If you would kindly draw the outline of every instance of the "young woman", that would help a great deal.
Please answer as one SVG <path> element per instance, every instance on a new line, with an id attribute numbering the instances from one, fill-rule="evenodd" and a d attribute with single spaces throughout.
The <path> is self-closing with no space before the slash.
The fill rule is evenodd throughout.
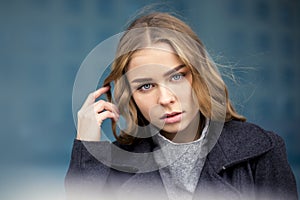
<path id="1" fill-rule="evenodd" d="M 288 163 L 283 140 L 276 134 L 262 129 L 254 124 L 247 123 L 245 118 L 237 113 L 230 102 L 226 86 L 201 41 L 188 25 L 172 15 L 165 13 L 152 13 L 138 18 L 131 23 L 120 40 L 110 74 L 106 79 L 103 87 L 90 94 L 78 113 L 77 137 L 74 143 L 70 165 L 66 178 L 67 195 L 72 199 L 198 199 L 297 199 L 297 193 L 295 179 Z M 106 141 L 101 141 L 101 123 L 107 119 L 112 119 L 112 129 L 117 141 L 112 144 Z M 109 101 L 95 99 L 106 93 Z M 126 127 L 118 126 L 120 120 L 126 123 Z M 113 96 L 110 90 L 114 89 Z"/>

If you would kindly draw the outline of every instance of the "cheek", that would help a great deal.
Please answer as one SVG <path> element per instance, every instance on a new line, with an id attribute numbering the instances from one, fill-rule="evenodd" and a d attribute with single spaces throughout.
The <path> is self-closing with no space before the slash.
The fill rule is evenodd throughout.
<path id="1" fill-rule="evenodd" d="M 199 104 L 197 99 L 198 99 L 196 94 L 194 90 L 190 84 L 187 84 L 186 87 L 180 89 L 180 90 L 178 89 L 176 93 L 177 99 L 179 106 L 181 106 L 190 110 L 195 110 L 195 111 L 199 110 Z"/>
<path id="2" fill-rule="evenodd" d="M 174 95 L 175 95 L 177 99 L 180 103 L 189 102 L 191 97 L 192 97 L 193 92 L 192 85 L 187 81 L 185 81 L 185 82 L 178 85 L 175 85 L 172 89 L 173 92 L 174 90 Z"/>
<path id="3" fill-rule="evenodd" d="M 159 128 L 161 126 L 161 122 L 157 122 L 160 120 L 158 120 L 165 111 L 163 107 L 158 104 L 157 103 L 156 98 L 151 95 L 147 95 L 141 94 L 143 95 L 133 94 L 133 98 L 137 106 L 143 115 L 145 119 L 146 119 L 150 122 L 152 122 L 156 124 Z"/>
<path id="4" fill-rule="evenodd" d="M 142 97 L 141 95 L 134 93 L 133 96 L 133 98 L 137 106 L 145 118 L 148 119 L 148 115 L 150 107 L 150 102 L 149 104 L 148 98 Z M 144 100 L 147 99 L 147 101 Z"/>

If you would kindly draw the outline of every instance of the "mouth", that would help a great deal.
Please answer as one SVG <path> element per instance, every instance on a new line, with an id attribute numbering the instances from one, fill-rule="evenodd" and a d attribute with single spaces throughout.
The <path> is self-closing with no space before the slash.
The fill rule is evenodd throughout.
<path id="1" fill-rule="evenodd" d="M 159 119 L 164 120 L 165 123 L 168 124 L 176 123 L 181 121 L 182 117 L 182 116 L 184 112 L 170 112 L 172 113 L 167 113 L 163 115 L 163 116 Z"/>

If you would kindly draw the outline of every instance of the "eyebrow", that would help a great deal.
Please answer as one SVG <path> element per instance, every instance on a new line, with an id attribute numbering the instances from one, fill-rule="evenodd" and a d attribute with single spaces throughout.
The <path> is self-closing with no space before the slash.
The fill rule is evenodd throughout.
<path id="1" fill-rule="evenodd" d="M 168 76 L 177 71 L 186 66 L 185 64 L 182 64 L 170 70 L 163 74 L 164 78 L 166 76 Z M 153 80 L 152 78 L 140 78 L 136 79 L 134 79 L 134 80 L 130 82 L 132 83 L 138 83 L 145 82 L 149 82 Z"/>
<path id="2" fill-rule="evenodd" d="M 181 69 L 182 68 L 186 67 L 186 65 L 184 64 L 182 64 L 170 70 L 163 75 L 164 77 L 167 76 L 168 76 L 177 71 Z"/>
<path id="3" fill-rule="evenodd" d="M 138 78 L 140 79 L 135 79 L 132 81 L 130 82 L 133 83 L 137 83 L 144 82 L 148 82 L 154 80 L 151 78 Z"/>

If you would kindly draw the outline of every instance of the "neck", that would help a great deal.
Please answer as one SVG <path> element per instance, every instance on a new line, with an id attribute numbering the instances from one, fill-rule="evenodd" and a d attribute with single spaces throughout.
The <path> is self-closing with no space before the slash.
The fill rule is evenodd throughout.
<path id="1" fill-rule="evenodd" d="M 200 113 L 197 113 L 196 115 L 189 125 L 184 129 L 174 134 L 175 133 L 169 133 L 162 131 L 161 134 L 168 139 L 175 143 L 186 143 L 194 141 L 200 138 L 201 134 L 201 123 L 205 123 L 200 120 Z"/>

